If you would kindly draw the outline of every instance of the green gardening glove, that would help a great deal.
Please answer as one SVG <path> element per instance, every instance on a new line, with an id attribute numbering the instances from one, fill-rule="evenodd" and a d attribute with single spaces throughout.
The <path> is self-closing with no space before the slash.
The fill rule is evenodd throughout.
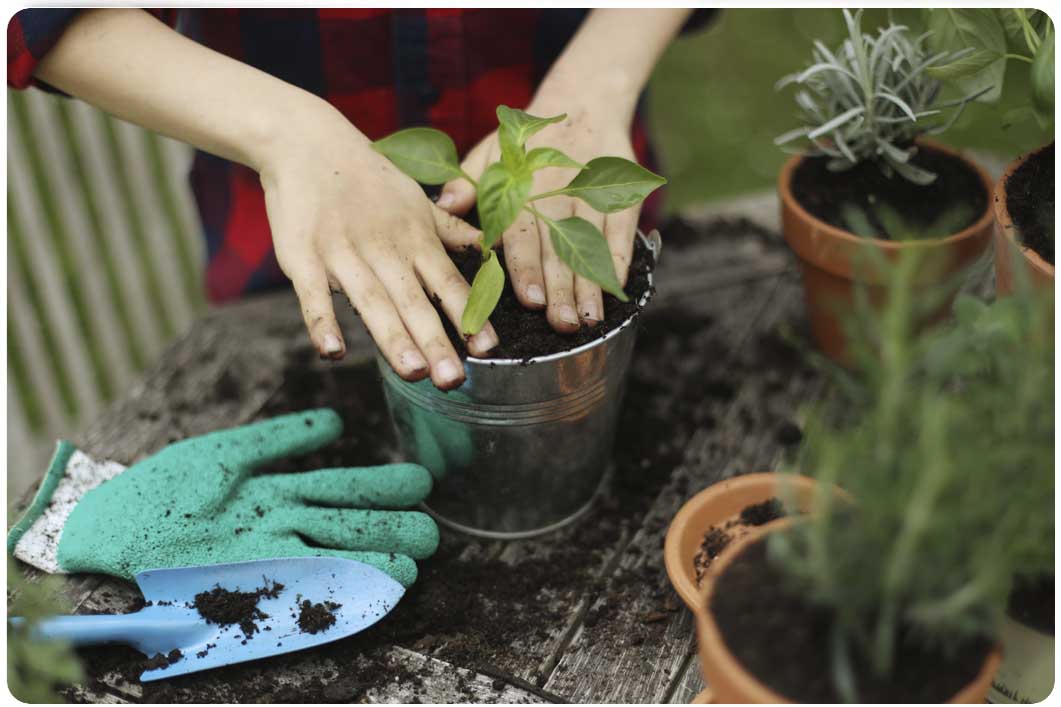
<path id="1" fill-rule="evenodd" d="M 425 499 L 431 488 L 431 476 L 424 468 L 410 463 L 375 467 L 328 469 L 289 474 L 253 474 L 258 467 L 288 456 L 307 454 L 337 439 L 343 422 L 333 410 L 324 409 L 289 415 L 177 442 L 126 469 L 117 464 L 94 461 L 65 441 L 60 443 L 48 473 L 30 509 L 9 534 L 9 553 L 48 572 L 99 572 L 129 579 L 142 570 L 297 556 L 336 556 L 362 561 L 382 570 L 407 587 L 418 576 L 415 561 L 433 555 L 439 540 L 437 526 L 427 514 L 406 510 Z"/>

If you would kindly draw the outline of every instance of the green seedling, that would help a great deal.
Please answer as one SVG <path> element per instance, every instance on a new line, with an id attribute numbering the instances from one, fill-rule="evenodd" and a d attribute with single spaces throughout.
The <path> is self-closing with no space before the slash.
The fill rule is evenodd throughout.
<path id="1" fill-rule="evenodd" d="M 667 180 L 627 159 L 602 155 L 583 165 L 551 146 L 526 150 L 526 140 L 549 125 L 565 120 L 566 114 L 542 118 L 502 105 L 497 108 L 501 160 L 488 165 L 477 182 L 460 167 L 455 143 L 443 132 L 426 127 L 401 130 L 374 143 L 374 148 L 417 182 L 427 185 L 440 185 L 455 179 L 465 179 L 477 189 L 477 209 L 482 232 L 482 262 L 472 284 L 469 299 L 462 316 L 461 329 L 466 337 L 478 333 L 488 320 L 502 294 L 505 274 L 493 248 L 521 211 L 527 211 L 548 227 L 551 241 L 558 256 L 577 274 L 586 278 L 624 302 L 628 299 L 620 285 L 606 239 L 597 227 L 579 216 L 554 221 L 533 207 L 533 201 L 562 194 L 579 199 L 601 213 L 614 213 L 636 206 Z M 580 170 L 564 188 L 532 195 L 534 172 L 548 168 L 576 169 Z"/>

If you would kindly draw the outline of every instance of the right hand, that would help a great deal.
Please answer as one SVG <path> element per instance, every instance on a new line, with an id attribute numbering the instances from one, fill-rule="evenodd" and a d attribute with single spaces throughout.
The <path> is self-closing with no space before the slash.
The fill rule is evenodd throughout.
<path id="1" fill-rule="evenodd" d="M 267 147 L 259 170 L 278 264 L 293 283 L 312 343 L 323 358 L 340 359 L 346 349 L 332 306 L 331 290 L 343 290 L 389 363 L 404 380 L 416 381 L 430 375 L 435 386 L 446 391 L 460 386 L 464 379 L 463 365 L 448 338 L 431 300 L 437 297 L 445 314 L 458 330 L 470 287 L 446 254 L 443 244 L 452 249 L 478 246 L 480 232 L 462 220 L 436 207 L 417 184 L 371 148 L 370 141 L 329 105 L 309 120 L 291 121 L 296 127 Z M 499 341 L 489 323 L 467 342 L 473 356 L 485 356 Z"/>

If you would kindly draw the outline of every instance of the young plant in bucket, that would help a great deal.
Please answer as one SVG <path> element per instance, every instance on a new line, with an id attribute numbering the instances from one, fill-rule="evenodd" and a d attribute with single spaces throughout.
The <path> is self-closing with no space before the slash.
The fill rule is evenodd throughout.
<path id="1" fill-rule="evenodd" d="M 879 342 L 860 341 L 852 350 L 858 364 L 852 373 L 841 373 L 838 398 L 817 411 L 808 425 L 798 465 L 800 472 L 814 477 L 823 489 L 835 483 L 849 493 L 854 503 L 838 503 L 832 494 L 822 493 L 803 520 L 782 522 L 732 552 L 720 566 L 710 568 L 705 602 L 720 641 L 758 693 L 719 695 L 720 701 L 775 697 L 808 702 L 982 702 L 998 663 L 1002 621 L 1015 572 L 1052 572 L 1053 502 L 1053 333 L 1041 330 L 1043 297 L 1019 296 L 988 304 L 964 296 L 957 304 L 954 325 L 919 336 L 915 332 L 909 283 L 916 266 L 903 257 L 891 282 L 891 299 L 878 328 L 885 334 Z M 704 663 L 709 685 L 718 666 Z M 715 681 L 725 685 L 738 683 L 722 674 Z"/>
<path id="2" fill-rule="evenodd" d="M 992 183 L 984 171 L 961 155 L 925 138 L 948 130 L 968 103 L 989 90 L 983 87 L 952 100 L 942 100 L 943 83 L 929 73 L 929 69 L 969 58 L 973 49 L 934 52 L 929 47 L 930 34 L 914 35 L 905 25 L 891 24 L 870 35 L 861 29 L 861 12 L 843 11 L 848 37 L 833 50 L 816 40 L 810 66 L 781 80 L 777 88 L 796 87 L 795 100 L 803 124 L 775 140 L 786 150 L 802 140 L 807 149 L 786 162 L 779 179 L 784 237 L 800 259 L 809 313 L 819 346 L 834 359 L 845 359 L 840 319 L 850 307 L 853 282 L 877 288 L 879 301 L 883 276 L 866 255 L 871 251 L 889 258 L 912 246 L 929 252 L 914 286 L 935 286 L 961 279 L 990 243 L 991 224 L 989 195 Z M 945 312 L 951 301 L 945 299 L 936 316 Z"/>

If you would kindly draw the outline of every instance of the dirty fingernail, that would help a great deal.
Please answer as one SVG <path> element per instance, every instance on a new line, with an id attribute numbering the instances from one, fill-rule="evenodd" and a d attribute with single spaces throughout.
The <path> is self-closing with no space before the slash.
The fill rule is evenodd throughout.
<path id="1" fill-rule="evenodd" d="M 460 366 L 454 361 L 450 359 L 445 359 L 437 364 L 436 372 L 440 382 L 447 384 L 454 383 L 462 378 L 462 372 Z"/>
<path id="2" fill-rule="evenodd" d="M 342 349 L 342 344 L 338 337 L 333 334 L 326 334 L 323 340 L 323 351 L 327 354 L 334 354 L 340 352 Z"/>
<path id="3" fill-rule="evenodd" d="M 543 290 L 538 284 L 530 284 L 526 290 L 526 296 L 529 301 L 533 303 L 542 305 L 546 304 L 546 298 Z"/>
<path id="4" fill-rule="evenodd" d="M 471 337 L 469 341 L 470 347 L 475 349 L 476 351 L 484 353 L 494 348 L 499 342 L 495 332 L 490 328 L 484 328 L 478 333 Z"/>
<path id="5" fill-rule="evenodd" d="M 557 310 L 557 315 L 560 320 L 570 324 L 580 324 L 580 321 L 574 308 L 569 305 L 560 305 Z"/>
<path id="6" fill-rule="evenodd" d="M 441 194 L 437 202 L 437 206 L 443 209 L 446 209 L 454 205 L 455 199 L 452 193 L 446 192 Z"/>
<path id="7" fill-rule="evenodd" d="M 419 351 L 413 350 L 409 350 L 402 353 L 399 358 L 401 366 L 405 369 L 411 372 L 421 371 L 427 368 L 427 362 Z"/>

